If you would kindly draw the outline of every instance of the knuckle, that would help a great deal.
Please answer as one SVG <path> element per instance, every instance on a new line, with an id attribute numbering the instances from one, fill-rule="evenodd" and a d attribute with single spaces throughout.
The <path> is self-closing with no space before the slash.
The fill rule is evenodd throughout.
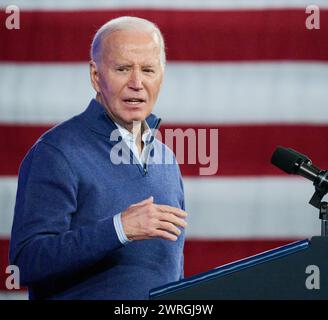
<path id="1" fill-rule="evenodd" d="M 149 218 L 154 218 L 155 216 L 155 211 L 152 206 L 147 206 L 146 211 Z"/>
<path id="2" fill-rule="evenodd" d="M 146 230 L 146 235 L 149 237 L 153 237 L 154 235 L 154 230 L 150 228 Z"/>

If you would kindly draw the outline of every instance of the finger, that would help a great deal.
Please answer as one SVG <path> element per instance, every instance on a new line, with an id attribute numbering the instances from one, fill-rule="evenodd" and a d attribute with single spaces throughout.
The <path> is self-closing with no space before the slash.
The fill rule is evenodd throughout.
<path id="1" fill-rule="evenodd" d="M 187 222 L 184 220 L 178 217 L 171 213 L 163 212 L 162 212 L 160 216 L 157 218 L 161 221 L 164 221 L 169 222 L 177 226 L 179 226 L 185 228 L 187 226 Z"/>
<path id="2" fill-rule="evenodd" d="M 163 221 L 162 220 L 159 224 L 159 229 L 170 232 L 171 233 L 177 236 L 179 236 L 181 234 L 181 230 L 171 223 Z"/>
<path id="3" fill-rule="evenodd" d="M 157 229 L 154 235 L 155 237 L 159 237 L 164 239 L 167 240 L 175 241 L 179 238 L 177 236 L 170 233 L 166 231 L 158 229 L 158 231 Z"/>
<path id="4" fill-rule="evenodd" d="M 181 209 L 174 207 L 166 205 L 156 205 L 156 206 L 159 210 L 163 212 L 167 212 L 175 215 L 179 217 L 185 218 L 188 215 L 187 212 Z"/>
<path id="5" fill-rule="evenodd" d="M 153 203 L 153 196 L 150 196 L 149 198 L 142 200 L 142 201 L 131 205 L 130 207 L 137 206 L 141 206 L 147 204 Z"/>

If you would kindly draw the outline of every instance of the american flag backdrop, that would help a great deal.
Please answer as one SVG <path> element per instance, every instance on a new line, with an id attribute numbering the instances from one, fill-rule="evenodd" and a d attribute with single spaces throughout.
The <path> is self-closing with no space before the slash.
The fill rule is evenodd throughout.
<path id="1" fill-rule="evenodd" d="M 270 164 L 271 155 L 278 145 L 290 147 L 308 155 L 316 166 L 328 168 L 328 0 L 317 0 L 310 3 L 305 0 L 148 0 L 99 0 L 91 1 L 17 0 L 12 2 L 0 1 L 0 259 L 0 299 L 26 298 L 26 291 L 7 290 L 5 285 L 9 243 L 15 200 L 19 165 L 27 151 L 41 134 L 55 124 L 83 111 L 94 94 L 89 81 L 88 64 L 90 42 L 96 30 L 109 19 L 124 15 L 138 16 L 153 21 L 162 30 L 166 43 L 168 60 L 162 89 L 154 113 L 162 118 L 162 132 L 167 128 L 218 129 L 219 137 L 218 171 L 214 176 L 199 176 L 200 163 L 181 165 L 185 188 L 186 208 L 189 213 L 189 221 L 185 251 L 185 275 L 189 276 L 241 258 L 297 240 L 321 234 L 317 210 L 307 203 L 315 190 L 310 182 L 298 177 L 288 176 Z M 20 7 L 20 30 L 7 30 L 4 24 L 8 14 L 4 10 L 9 3 Z M 304 9 L 310 4 L 316 4 L 320 9 L 320 29 L 307 29 L 305 23 L 308 16 Z"/>

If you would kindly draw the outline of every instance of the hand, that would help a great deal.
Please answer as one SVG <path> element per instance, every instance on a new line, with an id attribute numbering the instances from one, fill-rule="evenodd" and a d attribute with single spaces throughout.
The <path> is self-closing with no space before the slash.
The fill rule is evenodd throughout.
<path id="1" fill-rule="evenodd" d="M 178 208 L 166 205 L 158 205 L 153 203 L 153 198 L 152 196 L 136 204 L 131 205 L 127 210 L 122 213 L 121 218 L 124 231 L 129 240 L 139 240 L 148 239 L 156 237 L 160 237 L 166 240 L 176 241 L 181 232 L 178 226 L 185 228 L 188 224 L 184 219 L 188 213 Z"/>

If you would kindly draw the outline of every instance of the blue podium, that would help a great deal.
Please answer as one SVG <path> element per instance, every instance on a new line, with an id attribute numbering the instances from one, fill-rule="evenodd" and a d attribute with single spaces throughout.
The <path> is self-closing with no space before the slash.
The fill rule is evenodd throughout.
<path id="1" fill-rule="evenodd" d="M 296 242 L 221 266 L 207 272 L 199 274 L 165 286 L 152 289 L 150 295 L 150 300 L 208 300 L 231 299 L 245 300 L 250 299 L 262 300 L 285 299 L 328 299 L 328 237 L 318 237 Z"/>

